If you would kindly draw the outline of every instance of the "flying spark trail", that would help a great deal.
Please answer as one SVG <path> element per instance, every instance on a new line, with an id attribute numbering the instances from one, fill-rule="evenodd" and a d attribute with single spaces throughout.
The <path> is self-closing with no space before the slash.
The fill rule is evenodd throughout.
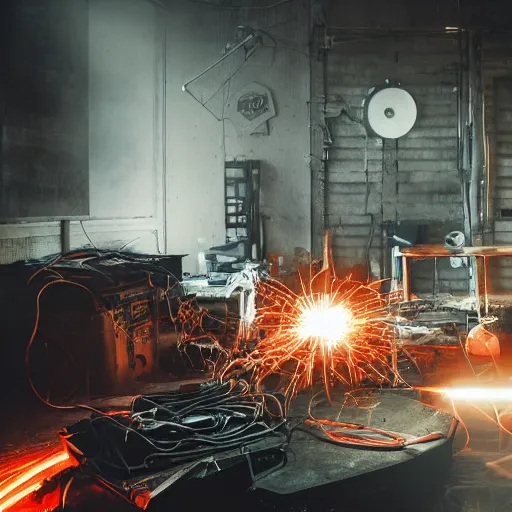
<path id="1" fill-rule="evenodd" d="M 302 389 L 312 386 L 318 380 L 322 381 L 329 401 L 331 397 L 330 390 L 337 382 L 356 387 L 367 379 L 378 385 L 401 380 L 394 363 L 396 361 L 393 326 L 388 311 L 390 303 L 400 301 L 398 295 L 380 293 L 381 282 L 366 284 L 348 278 L 338 279 L 333 269 L 328 240 L 326 236 L 323 269 L 307 282 L 301 281 L 302 291 L 298 295 L 278 281 L 267 278 L 257 284 L 258 307 L 253 329 L 258 334 L 255 344 L 243 339 L 237 339 L 231 358 L 221 370 L 220 375 L 223 379 L 248 373 L 252 373 L 251 382 L 258 391 L 262 391 L 265 379 L 276 374 L 284 378 L 283 393 L 289 401 Z"/>

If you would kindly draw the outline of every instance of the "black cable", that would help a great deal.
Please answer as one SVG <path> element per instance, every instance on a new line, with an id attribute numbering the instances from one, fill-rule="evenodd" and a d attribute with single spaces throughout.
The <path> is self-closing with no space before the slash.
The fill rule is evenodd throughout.
<path id="1" fill-rule="evenodd" d="M 87 441 L 84 446 L 84 424 L 69 427 L 63 434 L 63 440 L 72 445 L 100 468 L 109 468 L 124 475 L 150 469 L 156 465 L 166 467 L 254 443 L 268 436 L 276 437 L 281 445 L 286 445 L 287 437 L 281 430 L 285 423 L 282 407 L 276 421 L 268 411 L 268 405 L 272 402 L 280 404 L 279 400 L 273 395 L 251 393 L 248 385 L 244 382 L 206 383 L 197 390 L 188 393 L 178 392 L 164 394 L 139 396 L 132 401 L 129 413 L 107 416 L 101 414 L 92 416 L 88 421 Z"/>
<path id="2" fill-rule="evenodd" d="M 114 251 L 108 250 L 103 251 L 95 249 L 96 250 L 83 250 L 73 251 L 57 257 L 51 260 L 36 271 L 29 279 L 29 284 L 39 273 L 50 270 L 52 267 L 63 268 L 74 268 L 68 264 L 76 259 L 82 260 L 87 256 L 89 257 L 84 261 L 78 261 L 78 268 L 84 268 L 101 273 L 111 284 L 117 284 L 113 279 L 113 272 L 108 273 L 111 269 L 122 268 L 122 265 L 132 264 L 134 270 L 146 271 L 150 274 L 158 274 L 172 277 L 176 285 L 181 281 L 170 271 L 158 263 L 162 258 L 158 257 L 143 255 L 122 253 L 118 250 Z M 102 262 L 113 259 L 117 259 L 121 260 L 119 267 L 115 266 L 111 266 L 101 269 Z M 182 285 L 179 284 L 180 290 L 180 294 L 183 295 Z"/>
<path id="3" fill-rule="evenodd" d="M 119 251 L 120 252 L 128 246 L 140 239 L 142 237 L 138 237 L 128 242 L 123 245 L 118 249 Z"/>
<path id="4" fill-rule="evenodd" d="M 84 226 L 83 221 L 80 221 L 80 224 L 85 235 L 88 240 L 94 249 L 98 250 L 98 249 L 95 244 L 94 244 L 89 236 L 86 231 Z"/>

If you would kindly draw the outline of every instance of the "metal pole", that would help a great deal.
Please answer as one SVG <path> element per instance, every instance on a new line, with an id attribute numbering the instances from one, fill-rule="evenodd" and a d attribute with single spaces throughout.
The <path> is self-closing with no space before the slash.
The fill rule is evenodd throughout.
<path id="1" fill-rule="evenodd" d="M 406 256 L 402 256 L 402 279 L 403 293 L 404 297 L 403 298 L 406 302 L 411 300 L 410 279 L 410 274 L 409 261 Z"/>
<path id="2" fill-rule="evenodd" d="M 457 108 L 458 157 L 458 168 L 461 185 L 461 189 L 463 209 L 463 229 L 467 244 L 471 244 L 471 226 L 469 210 L 468 184 L 469 168 L 469 147 L 468 124 L 468 74 L 467 65 L 468 35 L 466 31 L 459 30 L 459 70 L 458 85 Z"/>
<path id="3" fill-rule="evenodd" d="M 326 64 L 328 53 L 322 46 L 320 38 L 325 35 L 325 28 L 317 24 L 312 18 L 311 25 L 311 37 L 309 50 L 310 54 L 310 91 L 309 114 L 310 146 L 311 196 L 311 247 L 313 256 L 318 258 L 322 253 L 323 236 L 327 226 L 326 216 L 327 202 L 326 194 L 327 166 L 328 155 L 324 148 L 324 131 L 320 129 L 325 123 L 326 86 L 325 82 Z"/>
<path id="4" fill-rule="evenodd" d="M 200 78 L 223 61 L 228 57 L 244 46 L 259 34 L 257 30 L 246 37 L 239 43 L 220 58 L 201 72 L 186 82 L 182 87 L 182 91 L 191 94 L 188 88 L 189 85 Z"/>
<path id="5" fill-rule="evenodd" d="M 62 220 L 61 223 L 61 252 L 64 254 L 69 252 L 71 244 L 70 243 L 70 221 L 68 220 Z"/>
<path id="6" fill-rule="evenodd" d="M 480 192 L 483 175 L 483 123 L 482 100 L 483 93 L 481 75 L 481 39 L 479 35 L 472 33 L 470 34 L 469 57 L 469 87 L 470 94 L 469 109 L 471 132 L 471 167 L 470 190 L 469 196 L 472 240 L 472 245 L 481 245 L 481 205 L 479 201 Z"/>
<path id="7" fill-rule="evenodd" d="M 481 59 L 481 35 L 471 31 L 469 38 L 468 64 L 469 68 L 469 100 L 470 154 L 470 165 L 469 202 L 471 225 L 471 246 L 477 246 L 482 245 L 482 228 L 481 205 L 479 198 L 482 192 L 481 188 L 482 184 L 484 163 L 483 112 L 483 99 Z M 478 270 L 474 257 L 470 269 L 470 294 L 478 297 Z"/>

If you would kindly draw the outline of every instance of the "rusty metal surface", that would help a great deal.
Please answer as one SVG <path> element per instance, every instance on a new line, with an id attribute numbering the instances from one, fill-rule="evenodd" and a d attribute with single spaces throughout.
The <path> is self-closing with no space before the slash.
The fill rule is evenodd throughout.
<path id="1" fill-rule="evenodd" d="M 421 258 L 432 257 L 467 257 L 471 256 L 478 257 L 495 257 L 512 256 L 512 246 L 491 246 L 469 247 L 465 247 L 458 251 L 454 252 L 441 245 L 419 245 L 419 246 L 403 248 L 401 251 L 404 257 L 417 257 Z"/>

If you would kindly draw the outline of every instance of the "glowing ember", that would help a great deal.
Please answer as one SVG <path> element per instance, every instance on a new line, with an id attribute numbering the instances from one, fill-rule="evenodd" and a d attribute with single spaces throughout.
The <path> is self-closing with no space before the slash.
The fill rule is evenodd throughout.
<path id="1" fill-rule="evenodd" d="M 303 304 L 298 306 L 299 314 L 297 332 L 300 337 L 303 341 L 309 338 L 317 338 L 327 344 L 328 348 L 332 348 L 339 343 L 344 341 L 347 337 L 351 329 L 352 316 L 350 311 L 341 304 L 333 303 L 329 294 L 321 294 L 319 297 L 313 300 L 302 299 Z"/>
<path id="2" fill-rule="evenodd" d="M 8 499 L 4 501 L 0 507 L 0 511 L 5 511 L 12 507 L 23 499 L 39 489 L 41 487 L 41 483 L 38 483 L 27 486 L 21 487 L 21 490 L 8 498 Z"/>
<path id="3" fill-rule="evenodd" d="M 41 488 L 44 481 L 56 475 L 64 470 L 77 464 L 75 460 L 70 458 L 69 454 L 61 449 L 57 450 L 49 448 L 41 450 L 33 454 L 22 456 L 13 463 L 5 464 L 0 467 L 0 512 L 2 512 L 9 509 L 34 492 Z M 28 510 L 25 506 L 24 510 Z"/>
<path id="4" fill-rule="evenodd" d="M 444 388 L 443 393 L 446 397 L 454 401 L 465 401 L 475 403 L 487 402 L 494 403 L 512 402 L 512 388 L 508 387 L 504 388 L 492 387 L 469 387 L 465 388 L 461 387 L 462 388 Z"/>

